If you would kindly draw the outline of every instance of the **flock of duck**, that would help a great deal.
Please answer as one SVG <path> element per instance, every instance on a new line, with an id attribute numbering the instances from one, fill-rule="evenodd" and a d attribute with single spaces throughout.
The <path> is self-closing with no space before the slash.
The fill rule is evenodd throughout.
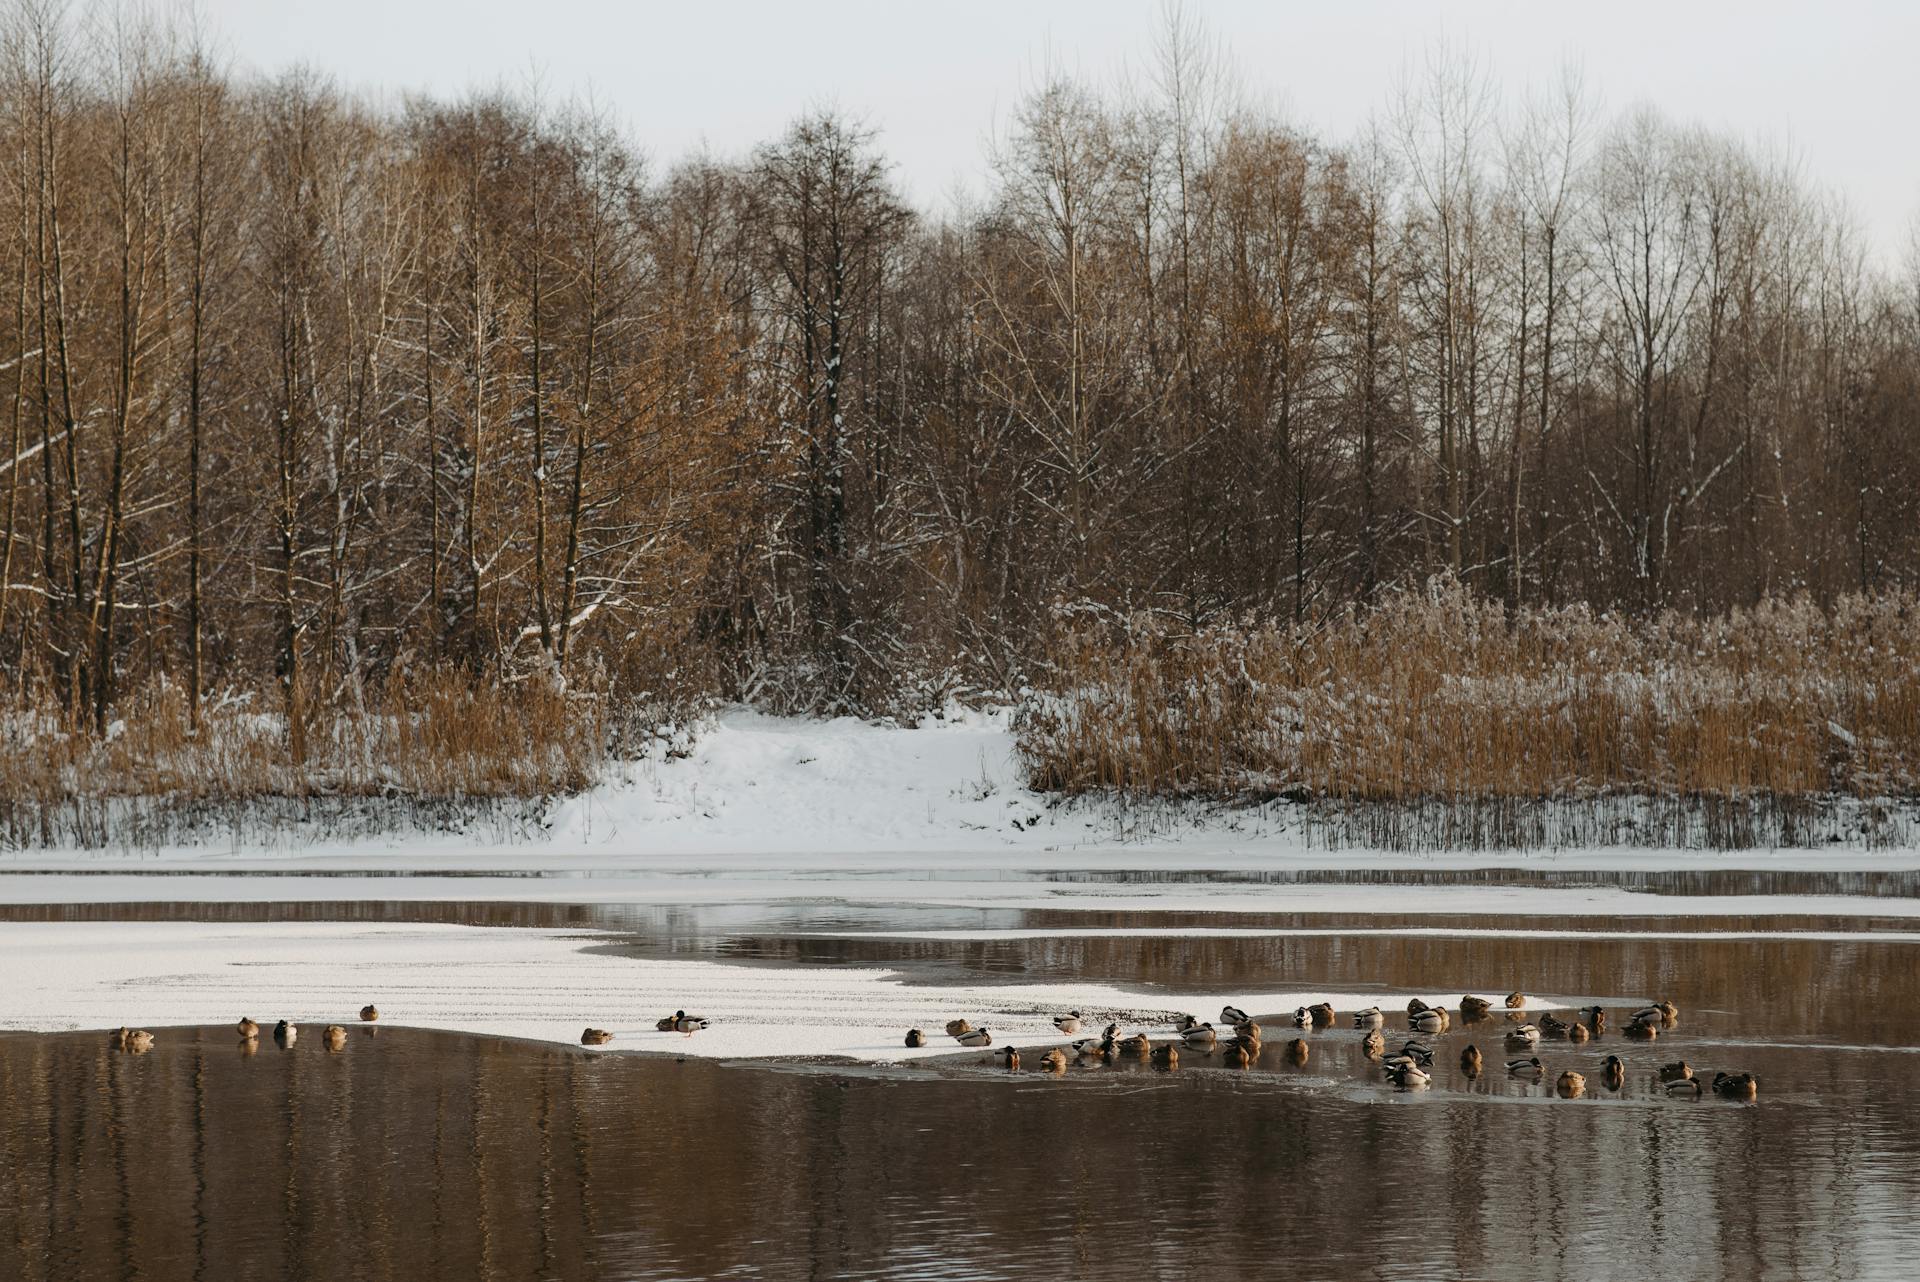
<path id="1" fill-rule="evenodd" d="M 1174 1038 L 1157 1042 L 1145 1031 L 1121 1038 L 1118 1023 L 1108 1023 L 1101 1035 L 1046 1049 L 1037 1066 L 1048 1072 L 1064 1073 L 1071 1064 L 1094 1065 L 1132 1056 L 1167 1070 L 1178 1066 L 1182 1050 L 1206 1056 L 1217 1054 L 1228 1068 L 1247 1068 L 1261 1056 L 1262 1028 L 1244 1011 L 1229 1004 L 1220 1012 L 1221 1028 L 1184 1014 L 1173 1023 Z M 1426 1087 L 1433 1079 L 1434 1046 L 1424 1039 L 1448 1032 L 1455 1018 L 1449 1010 L 1414 997 L 1407 1006 L 1408 1039 L 1391 1052 L 1384 1032 L 1387 1014 L 1376 1006 L 1354 1013 L 1353 1026 L 1361 1032 L 1361 1052 L 1389 1082 L 1405 1090 Z M 1542 1040 L 1559 1040 L 1575 1047 L 1598 1038 L 1609 1028 L 1610 1014 L 1597 1004 L 1579 1011 L 1572 1021 L 1547 1013 L 1529 1021 L 1525 994 L 1514 992 L 1505 999 L 1504 1017 L 1510 1025 L 1501 1037 L 1507 1073 L 1517 1078 L 1541 1082 L 1549 1072 L 1538 1053 Z M 1751 1072 L 1715 1072 L 1709 1081 L 1682 1059 L 1662 1066 L 1657 1076 L 1667 1095 L 1697 1098 L 1706 1093 L 1745 1102 L 1758 1099 L 1758 1080 Z M 1679 1024 L 1679 1010 L 1664 999 L 1628 1013 L 1621 1031 L 1627 1038 L 1650 1042 Z M 981 1048 L 993 1045 L 990 1030 L 957 1018 L 946 1023 L 945 1033 L 963 1047 Z M 1339 1018 L 1331 1002 L 1298 1008 L 1291 1022 L 1301 1030 L 1325 1030 Z M 1468 1025 L 1489 1021 L 1495 1012 L 1491 1000 L 1467 995 L 1458 1004 L 1459 1020 Z M 1587 1075 L 1568 1067 L 1556 1076 L 1553 1089 L 1562 1098 L 1578 1098 L 1587 1092 Z M 1598 1076 L 1610 1091 L 1624 1086 L 1627 1067 L 1618 1055 L 1608 1055 L 1599 1063 Z M 1469 1043 L 1460 1051 L 1460 1069 L 1468 1078 L 1480 1077 L 1487 1065 L 1479 1046 Z M 1294 1037 L 1285 1045 L 1284 1058 L 1296 1067 L 1307 1064 L 1312 1050 L 1306 1038 Z M 1083 1031 L 1083 1015 L 1075 1010 L 1052 1021 L 1065 1037 Z M 1022 1068 L 1022 1051 L 1009 1045 L 996 1052 L 1010 1071 Z M 926 1047 L 927 1035 L 916 1027 L 905 1034 L 907 1047 Z"/>
<path id="2" fill-rule="evenodd" d="M 151 1031 L 120 1027 L 114 1035 L 114 1043 L 120 1051 L 135 1054 L 144 1054 L 152 1049 L 156 1039 Z M 250 1017 L 242 1017 L 235 1025 L 242 1053 L 251 1054 L 257 1051 L 262 1026 Z M 299 1028 L 289 1020 L 281 1019 L 272 1027 L 270 1035 L 281 1048 L 291 1047 L 298 1040 Z M 347 1040 L 346 1029 L 339 1025 L 327 1025 L 322 1034 L 323 1043 L 329 1051 L 337 1053 L 345 1048 Z M 360 1009 L 359 1019 L 369 1025 L 379 1020 L 380 1014 L 375 1005 L 369 1004 Z"/>

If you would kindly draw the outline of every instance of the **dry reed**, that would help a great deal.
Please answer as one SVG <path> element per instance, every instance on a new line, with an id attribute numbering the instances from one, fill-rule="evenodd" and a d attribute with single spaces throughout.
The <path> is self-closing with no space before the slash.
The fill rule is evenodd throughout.
<path id="1" fill-rule="evenodd" d="M 1295 798 L 1313 803 L 1327 839 L 1396 847 L 1571 844 L 1592 841 L 1693 845 L 1801 844 L 1886 820 L 1885 803 L 1910 802 L 1920 791 L 1920 601 L 1908 594 L 1845 598 L 1826 611 L 1803 599 L 1713 617 L 1667 614 L 1641 623 L 1576 607 L 1508 612 L 1447 582 L 1306 628 L 1260 623 L 1179 633 L 1150 618 L 1068 632 L 1051 656 L 1052 689 L 1027 701 L 1019 733 L 1034 787 L 1071 793 L 1108 792 L 1131 798 Z"/>

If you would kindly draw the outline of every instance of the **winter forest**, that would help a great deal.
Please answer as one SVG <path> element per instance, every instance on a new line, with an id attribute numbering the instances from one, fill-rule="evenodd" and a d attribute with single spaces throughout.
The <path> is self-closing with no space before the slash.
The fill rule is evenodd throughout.
<path id="1" fill-rule="evenodd" d="M 1911 791 L 1920 736 L 1912 593 L 1920 586 L 1920 257 L 1875 254 L 1837 193 L 1810 187 L 1787 153 L 1603 98 L 1574 68 L 1497 84 L 1464 48 L 1417 53 L 1359 137 L 1312 137 L 1260 105 L 1199 23 L 1176 14 L 1125 84 L 1043 76 L 992 125 L 989 187 L 941 209 L 913 208 L 892 184 L 884 123 L 797 103 L 791 126 L 746 155 L 662 156 L 589 105 L 512 89 L 375 103 L 307 71 L 266 80 L 221 62 L 193 27 L 8 0 L 0 81 L 0 548 L 0 643 L 8 824 L 87 790 L 317 790 L 523 795 L 581 786 L 604 757 L 639 754 L 719 700 L 794 712 L 918 716 L 957 696 L 1027 699 L 1037 778 L 1054 787 L 1548 793 L 1567 782 L 1698 791 Z M 1565 729 L 1566 755 L 1469 778 L 1364 762 L 1360 721 L 1329 737 L 1349 692 L 1532 666 L 1567 676 L 1556 699 L 1632 701 L 1610 677 L 1700 666 L 1698 703 L 1672 694 Z M 1455 759 L 1462 730 L 1425 703 L 1395 750 Z M 1779 698 L 1781 717 L 1727 729 L 1713 710 Z M 1141 770 L 1142 754 L 1191 754 L 1203 722 L 1205 766 Z M 1674 748 L 1682 720 L 1712 749 Z"/>

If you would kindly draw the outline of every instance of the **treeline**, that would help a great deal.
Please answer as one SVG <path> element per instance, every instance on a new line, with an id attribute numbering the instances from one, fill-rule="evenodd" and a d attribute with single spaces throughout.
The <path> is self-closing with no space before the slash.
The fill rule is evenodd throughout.
<path id="1" fill-rule="evenodd" d="M 874 712 L 925 704 L 957 686 L 1016 690 L 1076 619 L 1147 612 L 1178 633 L 1250 616 L 1306 626 L 1441 571 L 1503 605 L 1715 612 L 1799 592 L 1820 601 L 1920 584 L 1920 279 L 1878 265 L 1839 203 L 1753 147 L 1636 109 L 1602 121 L 1575 80 L 1503 110 L 1473 67 L 1441 57 L 1416 70 L 1359 139 L 1316 139 L 1236 96 L 1204 35 L 1176 18 L 1144 83 L 1111 92 L 1053 78 L 1016 104 L 993 148 L 991 189 L 942 217 L 904 202 L 874 129 L 816 111 L 747 156 L 651 162 L 601 114 L 507 92 L 377 107 L 306 71 L 264 81 L 219 67 L 195 33 L 138 16 L 84 22 L 41 0 L 10 0 L 0 75 L 0 434 L 0 670 L 20 699 L 101 732 L 130 691 L 177 690 L 192 724 L 214 696 L 267 695 L 297 762 L 316 718 L 377 705 L 426 671 L 659 704 L 710 693 L 808 709 Z"/>

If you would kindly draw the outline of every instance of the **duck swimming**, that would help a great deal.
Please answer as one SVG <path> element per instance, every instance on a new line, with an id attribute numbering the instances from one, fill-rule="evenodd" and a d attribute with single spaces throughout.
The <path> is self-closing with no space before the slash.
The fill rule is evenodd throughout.
<path id="1" fill-rule="evenodd" d="M 1460 1059 L 1460 1067 L 1465 1074 L 1470 1077 L 1478 1077 L 1483 1069 L 1483 1057 L 1477 1046 L 1470 1044 L 1463 1049 Z"/>
<path id="2" fill-rule="evenodd" d="M 1606 1013 L 1600 1005 L 1593 1005 L 1579 1012 L 1593 1033 L 1598 1034 L 1605 1031 L 1608 1021 Z"/>
<path id="3" fill-rule="evenodd" d="M 1576 1021 L 1567 1028 L 1567 1036 L 1569 1041 L 1575 1044 L 1581 1044 L 1589 1040 L 1590 1034 L 1586 1024 Z"/>
<path id="4" fill-rule="evenodd" d="M 1723 1072 L 1716 1072 L 1711 1087 L 1716 1094 L 1726 1098 L 1752 1101 L 1757 1099 L 1757 1078 L 1751 1073 L 1730 1074 Z"/>
<path id="5" fill-rule="evenodd" d="M 1540 1040 L 1540 1029 L 1535 1025 L 1528 1022 L 1510 1030 L 1504 1036 L 1510 1046 L 1518 1047 L 1523 1046 L 1532 1046 Z"/>
<path id="6" fill-rule="evenodd" d="M 1556 1038 L 1565 1036 L 1570 1025 L 1548 1013 L 1542 1015 L 1538 1021 L 1538 1027 L 1542 1036 Z"/>
<path id="7" fill-rule="evenodd" d="M 1624 1063 L 1617 1055 L 1609 1055 L 1603 1063 L 1603 1080 L 1610 1089 L 1619 1090 L 1624 1082 Z"/>
<path id="8" fill-rule="evenodd" d="M 1507 1071 L 1513 1075 L 1523 1075 L 1539 1076 L 1543 1070 L 1541 1062 L 1536 1056 L 1523 1059 L 1518 1058 L 1507 1061 Z"/>
<path id="9" fill-rule="evenodd" d="M 1664 1083 L 1669 1083 L 1682 1080 L 1691 1080 L 1694 1076 L 1694 1071 L 1686 1061 L 1682 1060 L 1662 1066 L 1659 1071 L 1659 1080 Z"/>
<path id="10" fill-rule="evenodd" d="M 1669 1097 L 1685 1097 L 1698 1098 L 1703 1092 L 1702 1084 L 1698 1079 L 1690 1077 L 1670 1080 L 1664 1083 L 1664 1088 Z"/>
<path id="11" fill-rule="evenodd" d="M 1636 1020 L 1626 1027 L 1624 1034 L 1630 1038 L 1649 1041 L 1657 1039 L 1659 1032 L 1656 1022 Z"/>
<path id="12" fill-rule="evenodd" d="M 346 1032 L 344 1028 L 338 1025 L 328 1025 L 324 1031 L 323 1038 L 328 1051 L 336 1053 L 344 1049 L 346 1042 Z"/>

